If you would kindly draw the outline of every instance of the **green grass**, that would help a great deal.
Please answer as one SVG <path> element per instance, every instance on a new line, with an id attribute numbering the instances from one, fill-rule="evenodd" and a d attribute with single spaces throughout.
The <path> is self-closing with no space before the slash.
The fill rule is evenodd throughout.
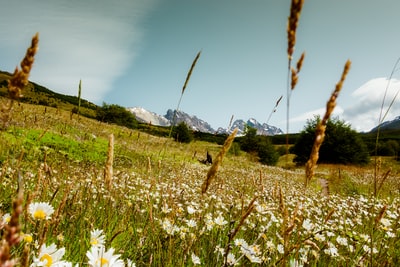
<path id="1" fill-rule="evenodd" d="M 280 265 L 283 259 L 300 262 L 305 261 L 311 266 L 319 266 L 396 265 L 400 260 L 398 249 L 400 232 L 398 211 L 400 186 L 396 178 L 399 170 L 398 163 L 388 158 L 382 158 L 381 173 L 392 167 L 393 175 L 389 177 L 382 188 L 379 199 L 372 199 L 373 165 L 363 167 L 320 165 L 316 173 L 330 181 L 330 198 L 322 198 L 319 184 L 316 178 L 306 192 L 303 188 L 304 170 L 293 166 L 287 169 L 285 156 L 281 157 L 278 167 L 262 166 L 244 152 L 232 151 L 226 155 L 220 169 L 207 194 L 201 195 L 201 187 L 209 167 L 198 162 L 204 158 L 207 150 L 214 156 L 220 151 L 221 145 L 197 140 L 189 144 L 180 144 L 169 139 L 85 118 L 70 117 L 68 112 L 41 106 L 23 104 L 15 107 L 12 124 L 6 131 L 0 132 L 0 181 L 2 185 L 0 197 L 0 209 L 3 214 L 12 211 L 11 200 L 16 196 L 17 178 L 21 176 L 24 186 L 24 207 L 33 202 L 48 202 L 56 211 L 49 221 L 36 221 L 25 209 L 21 218 L 22 231 L 32 235 L 34 242 L 25 245 L 31 249 L 30 261 L 39 254 L 36 243 L 44 236 L 43 242 L 65 248 L 64 260 L 81 264 L 87 263 L 86 253 L 90 248 L 90 230 L 99 229 L 104 231 L 106 248 L 114 247 L 122 259 L 131 259 L 138 266 L 193 266 L 192 254 L 199 257 L 203 266 L 221 266 L 225 263 L 221 252 L 228 247 L 241 266 L 256 266 L 236 243 L 243 239 L 255 252 L 255 256 L 266 266 Z M 115 135 L 113 187 L 109 189 L 105 183 L 103 173 L 108 144 L 108 136 L 111 132 Z M 255 195 L 257 199 L 254 208 L 229 245 L 228 234 L 237 226 L 248 204 Z M 22 246 L 13 251 L 16 258 L 22 255 Z M 383 207 L 387 207 L 380 222 L 376 220 Z M 287 254 L 280 254 L 280 247 L 287 245 Z M 294 228 L 286 236 L 282 233 L 288 231 L 291 221 Z M 367 252 L 371 245 L 375 249 L 373 254 Z M 218 218 L 225 223 L 218 226 Z"/>

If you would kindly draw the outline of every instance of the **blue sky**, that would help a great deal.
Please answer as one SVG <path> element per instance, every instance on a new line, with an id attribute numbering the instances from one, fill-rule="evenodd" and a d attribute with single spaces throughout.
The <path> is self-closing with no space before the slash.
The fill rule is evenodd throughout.
<path id="1" fill-rule="evenodd" d="M 12 72 L 22 58 L 31 38 L 38 31 L 40 35 L 39 50 L 30 79 L 60 93 L 77 95 L 79 80 L 82 79 L 83 97 L 100 105 L 104 102 L 129 107 L 139 106 L 162 115 L 170 108 L 176 108 L 187 73 L 197 52 L 202 51 L 179 108 L 208 122 L 215 128 L 228 126 L 230 118 L 243 119 L 255 118 L 260 122 L 266 122 L 278 98 L 284 96 L 277 110 L 267 122 L 286 131 L 286 96 L 287 54 L 286 25 L 290 7 L 290 0 L 205 0 L 199 1 L 177 0 L 118 0 L 114 1 L 96 0 L 40 0 L 36 1 L 16 0 L 3 5 L 0 32 L 2 39 L 0 43 L 0 70 Z M 306 57 L 297 85 L 290 98 L 290 132 L 297 132 L 303 129 L 307 119 L 324 112 L 326 102 L 340 77 L 346 59 L 352 60 L 352 66 L 338 100 L 335 115 L 348 122 L 358 131 L 367 131 L 377 125 L 383 98 L 390 74 L 400 54 L 399 16 L 400 4 L 399 0 L 336 0 L 305 0 L 297 34 L 295 61 L 304 50 Z M 386 96 L 385 111 L 400 87 L 400 71 L 395 71 Z M 400 115 L 400 107 L 396 99 L 385 120 L 390 120 Z"/>

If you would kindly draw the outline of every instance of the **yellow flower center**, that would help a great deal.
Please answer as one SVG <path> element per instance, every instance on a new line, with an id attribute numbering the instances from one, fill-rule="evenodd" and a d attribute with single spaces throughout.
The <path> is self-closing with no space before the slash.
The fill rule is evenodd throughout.
<path id="1" fill-rule="evenodd" d="M 40 209 L 36 210 L 33 214 L 33 216 L 35 219 L 39 219 L 42 220 L 46 218 L 46 214 L 44 210 Z"/>
<path id="2" fill-rule="evenodd" d="M 5 222 L 8 223 L 11 221 L 11 216 L 5 218 Z"/>
<path id="3" fill-rule="evenodd" d="M 97 263 L 100 262 L 100 266 L 108 266 L 109 261 L 106 259 L 102 257 L 97 261 Z"/>
<path id="4" fill-rule="evenodd" d="M 97 245 L 99 243 L 97 238 L 92 238 L 90 244 L 93 245 Z"/>
<path id="5" fill-rule="evenodd" d="M 51 256 L 49 254 L 45 253 L 40 259 L 40 261 L 45 262 L 43 261 L 47 261 L 45 266 L 50 267 L 52 265 L 52 261 L 53 261 Z"/>
<path id="6" fill-rule="evenodd" d="M 33 237 L 31 235 L 27 234 L 25 234 L 24 237 L 24 241 L 28 243 L 31 243 L 33 241 Z"/>

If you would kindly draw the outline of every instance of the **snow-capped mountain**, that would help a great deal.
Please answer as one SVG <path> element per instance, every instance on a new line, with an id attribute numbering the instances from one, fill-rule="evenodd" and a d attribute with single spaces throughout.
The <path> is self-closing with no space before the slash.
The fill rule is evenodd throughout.
<path id="1" fill-rule="evenodd" d="M 130 112 L 134 114 L 136 118 L 139 122 L 148 123 L 153 124 L 151 125 L 166 126 L 170 126 L 171 124 L 169 120 L 164 117 L 153 112 L 147 111 L 146 109 L 139 107 L 134 107 L 130 108 L 127 108 Z"/>
<path id="2" fill-rule="evenodd" d="M 230 128 L 230 129 L 219 128 L 217 133 L 230 133 L 234 130 L 232 129 L 238 128 L 238 132 L 237 135 L 240 136 L 244 135 L 247 126 L 257 129 L 257 134 L 260 135 L 274 135 L 283 134 L 283 132 L 281 129 L 274 126 L 269 125 L 265 123 L 261 124 L 256 119 L 252 118 L 248 119 L 250 120 L 245 121 L 241 119 L 235 120 L 232 124 Z"/>
<path id="3" fill-rule="evenodd" d="M 223 134 L 227 134 L 232 133 L 233 129 L 238 128 L 238 132 L 237 136 L 244 136 L 246 127 L 249 126 L 257 129 L 257 134 L 262 135 L 270 135 L 283 134 L 282 130 L 274 126 L 269 125 L 265 123 L 263 125 L 253 118 L 246 121 L 239 119 L 234 121 L 229 129 L 219 127 L 217 131 L 213 129 L 210 124 L 205 121 L 194 116 L 188 114 L 182 111 L 177 111 L 175 117 L 175 124 L 177 125 L 181 122 L 185 122 L 192 130 L 197 131 L 214 134 L 217 133 Z M 169 109 L 164 116 L 159 115 L 153 112 L 148 111 L 143 108 L 139 107 L 134 107 L 132 108 L 128 108 L 129 111 L 133 113 L 138 121 L 146 123 L 151 123 L 152 125 L 165 126 L 170 126 L 174 119 L 174 110 Z"/>
<path id="4" fill-rule="evenodd" d="M 378 131 L 378 127 L 381 129 L 379 130 L 400 130 L 400 116 L 399 116 L 394 119 L 390 121 L 386 121 L 380 124 L 381 125 L 374 128 L 369 132 L 373 132 L 371 133 Z"/>
<path id="5" fill-rule="evenodd" d="M 215 133 L 215 130 L 205 121 L 200 119 L 195 116 L 192 116 L 182 111 L 177 111 L 175 116 L 175 123 L 176 125 L 182 122 L 185 122 L 192 130 L 201 132 L 210 133 Z M 170 108 L 164 116 L 167 119 L 172 123 L 174 119 L 174 113 L 175 111 L 171 109 Z"/>

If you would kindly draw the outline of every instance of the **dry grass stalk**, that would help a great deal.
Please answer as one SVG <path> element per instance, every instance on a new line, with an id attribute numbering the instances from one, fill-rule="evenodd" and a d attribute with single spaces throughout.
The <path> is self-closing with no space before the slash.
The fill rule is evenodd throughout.
<path id="1" fill-rule="evenodd" d="M 183 95 L 187 85 L 189 81 L 194 68 L 201 54 L 201 51 L 199 51 L 194 60 L 192 63 L 191 67 L 187 75 L 184 85 L 182 89 L 181 95 Z"/>
<path id="2" fill-rule="evenodd" d="M 231 249 L 231 245 L 230 244 L 231 242 L 239 231 L 240 229 L 243 225 L 248 216 L 249 216 L 254 209 L 254 202 L 256 201 L 257 197 L 256 195 L 250 202 L 240 220 L 237 226 L 230 232 L 228 236 L 229 238 L 228 243 L 225 249 L 225 258 L 223 267 L 228 266 L 228 260 L 227 258 L 229 253 Z"/>
<path id="3" fill-rule="evenodd" d="M 391 173 L 392 169 L 390 168 L 383 176 L 381 179 L 379 179 L 377 187 L 375 192 L 374 193 L 375 196 L 377 196 L 382 187 L 384 183 L 387 179 L 388 178 L 390 173 Z"/>
<path id="4" fill-rule="evenodd" d="M 181 92 L 180 99 L 179 99 L 177 107 L 174 113 L 173 119 L 170 130 L 169 135 L 170 138 L 171 136 L 173 127 L 175 126 L 176 115 L 179 109 L 180 104 L 184 93 L 186 89 L 187 85 L 189 81 L 194 68 L 201 54 L 201 51 L 199 51 L 192 63 L 191 67 L 188 73 L 184 84 Z"/>
<path id="5" fill-rule="evenodd" d="M 25 56 L 20 64 L 22 70 L 19 70 L 17 66 L 12 77 L 8 82 L 8 88 L 9 100 L 7 104 L 3 104 L 1 108 L 1 119 L 3 124 L 3 128 L 5 128 L 11 117 L 11 111 L 14 101 L 22 97 L 22 91 L 24 87 L 28 84 L 28 80 L 31 69 L 34 62 L 34 57 L 38 49 L 39 35 L 37 32 L 33 37 L 31 42 L 31 46 L 27 50 Z"/>
<path id="6" fill-rule="evenodd" d="M 19 219 L 23 211 L 23 194 L 22 183 L 23 182 L 19 181 L 19 186 L 17 198 L 13 200 L 12 212 L 11 217 L 9 223 L 4 225 L 5 232 L 0 244 L 0 267 L 11 267 L 17 264 L 17 260 L 14 258 L 13 260 L 11 257 L 10 249 L 14 246 L 18 245 L 20 243 L 21 239 L 20 233 L 21 229 L 19 222 Z"/>
<path id="7" fill-rule="evenodd" d="M 326 110 L 325 114 L 323 118 L 316 127 L 315 134 L 315 138 L 310 157 L 306 164 L 305 173 L 306 173 L 305 182 L 305 187 L 307 187 L 314 174 L 316 166 L 319 156 L 319 149 L 323 142 L 325 135 L 326 126 L 329 119 L 336 105 L 336 100 L 342 88 L 345 79 L 350 69 L 351 61 L 347 59 L 340 81 L 336 85 L 335 89 L 331 95 L 330 99 L 328 101 L 326 106 Z"/>
<path id="8" fill-rule="evenodd" d="M 324 224 L 326 224 L 331 218 L 336 210 L 337 209 L 332 208 L 327 215 L 324 220 Z"/>
<path id="9" fill-rule="evenodd" d="M 387 205 L 384 205 L 377 216 L 376 215 L 375 222 L 375 228 L 378 225 L 384 216 L 385 213 L 387 209 Z"/>
<path id="10" fill-rule="evenodd" d="M 287 51 L 289 59 L 290 61 L 292 58 L 296 41 L 296 32 L 301 12 L 302 7 L 304 3 L 304 0 L 292 0 L 291 3 L 290 15 L 288 19 L 287 32 L 288 38 L 287 36 L 288 42 L 288 47 Z"/>
<path id="11" fill-rule="evenodd" d="M 207 190 L 211 182 L 215 177 L 220 165 L 221 165 L 224 155 L 226 154 L 230 147 L 237 133 L 238 129 L 236 127 L 234 130 L 228 137 L 225 141 L 223 146 L 221 150 L 214 161 L 207 174 L 207 177 L 202 186 L 202 194 L 206 193 Z"/>
<path id="12" fill-rule="evenodd" d="M 291 90 L 294 90 L 295 86 L 296 87 L 298 80 L 298 74 L 300 73 L 303 63 L 305 56 L 305 52 L 303 52 L 296 65 L 296 69 L 292 68 L 291 69 Z"/>
<path id="13" fill-rule="evenodd" d="M 104 176 L 105 182 L 108 187 L 109 191 L 112 187 L 112 183 L 113 169 L 114 147 L 114 135 L 112 134 L 109 135 L 109 140 L 107 158 L 106 165 L 104 171 Z"/>
<path id="14" fill-rule="evenodd" d="M 289 117 L 290 99 L 291 93 L 297 84 L 298 78 L 296 71 L 291 67 L 292 61 L 296 40 L 296 32 L 301 12 L 305 0 L 292 0 L 291 3 L 290 14 L 288 18 L 287 29 L 287 35 L 288 45 L 287 49 L 288 59 L 288 65 L 287 88 L 287 100 L 286 107 L 287 105 L 286 124 L 286 165 L 288 165 L 289 161 L 288 157 L 289 153 Z M 300 71 L 304 58 L 304 52 L 298 62 L 297 67 L 298 71 Z"/>

